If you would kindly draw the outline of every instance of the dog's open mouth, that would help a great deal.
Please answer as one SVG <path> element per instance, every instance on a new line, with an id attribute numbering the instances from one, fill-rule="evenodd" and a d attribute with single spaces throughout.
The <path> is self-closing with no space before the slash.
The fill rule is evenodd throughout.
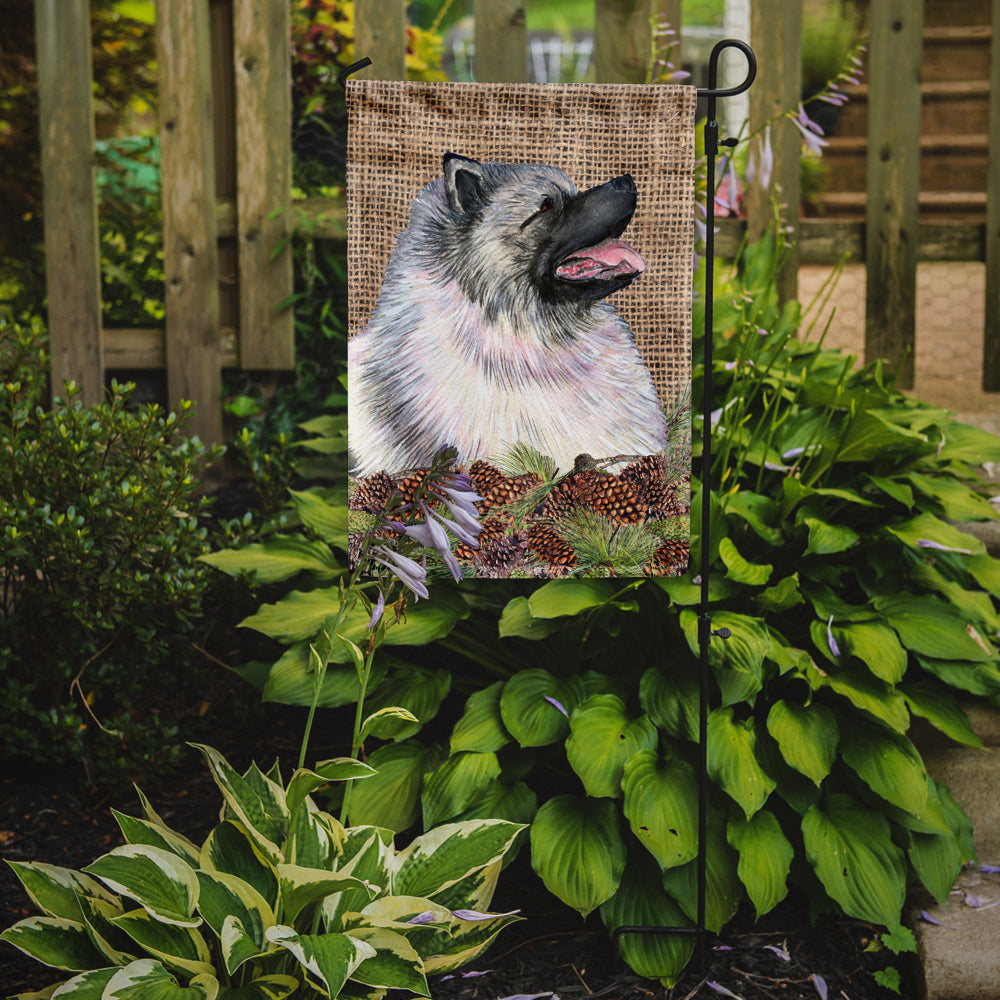
<path id="1" fill-rule="evenodd" d="M 593 246 L 577 249 L 563 260 L 556 269 L 556 276 L 566 281 L 606 281 L 624 277 L 634 278 L 645 270 L 645 263 L 635 249 L 621 239 L 609 238 Z"/>

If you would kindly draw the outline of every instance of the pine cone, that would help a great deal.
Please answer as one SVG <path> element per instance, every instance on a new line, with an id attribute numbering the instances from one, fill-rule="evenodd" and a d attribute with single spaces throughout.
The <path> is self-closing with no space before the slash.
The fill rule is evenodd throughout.
<path id="1" fill-rule="evenodd" d="M 356 487 L 350 497 L 349 508 L 372 514 L 382 513 L 393 494 L 397 491 L 396 483 L 385 471 L 377 473 L 373 476 L 356 480 Z"/>
<path id="2" fill-rule="evenodd" d="M 644 575 L 649 576 L 679 576 L 687 569 L 690 559 L 690 547 L 688 541 L 671 540 L 663 543 L 655 552 L 647 564 L 643 567 Z"/>
<path id="3" fill-rule="evenodd" d="M 540 560 L 556 567 L 569 567 L 577 565 L 577 559 L 571 547 L 550 527 L 536 523 L 530 526 L 527 533 L 527 548 L 535 553 Z"/>

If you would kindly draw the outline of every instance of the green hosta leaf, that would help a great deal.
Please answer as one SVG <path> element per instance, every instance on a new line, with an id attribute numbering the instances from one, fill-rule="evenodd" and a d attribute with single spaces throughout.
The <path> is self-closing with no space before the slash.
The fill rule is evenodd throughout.
<path id="1" fill-rule="evenodd" d="M 211 872 L 219 872 L 232 875 L 249 884 L 273 907 L 277 904 L 277 877 L 272 864 L 258 848 L 243 825 L 230 821 L 223 821 L 211 832 L 202 847 L 199 868 Z"/>
<path id="2" fill-rule="evenodd" d="M 712 630 L 729 629 L 732 634 L 727 638 L 713 637 L 708 647 L 708 658 L 722 691 L 724 704 L 729 705 L 744 701 L 751 701 L 763 684 L 763 664 L 771 645 L 770 635 L 761 621 L 749 616 L 728 612 L 714 612 L 712 616 Z M 698 618 L 694 612 L 684 610 L 679 617 L 693 656 L 699 657 Z"/>
<path id="3" fill-rule="evenodd" d="M 815 518 L 805 517 L 802 522 L 808 526 L 808 542 L 805 555 L 828 555 L 842 552 L 852 547 L 858 540 L 860 536 L 848 526 L 831 524 Z"/>
<path id="4" fill-rule="evenodd" d="M 912 548 L 921 548 L 921 542 L 929 542 L 951 549 L 967 552 L 973 555 L 982 555 L 986 552 L 984 542 L 929 513 L 923 513 L 907 521 L 887 526 L 886 530 Z"/>
<path id="5" fill-rule="evenodd" d="M 726 841 L 726 828 L 722 815 L 713 811 L 708 819 L 706 854 L 706 898 L 705 927 L 717 934 L 735 913 L 744 895 L 743 887 L 737 875 L 737 857 Z M 665 889 L 679 904 L 686 915 L 692 920 L 696 920 L 698 907 L 697 874 L 698 861 L 694 860 L 684 865 L 670 869 L 663 873 L 662 879 Z"/>
<path id="6" fill-rule="evenodd" d="M 881 476 L 867 475 L 866 479 L 891 498 L 908 509 L 912 509 L 914 503 L 913 490 L 903 482 Z"/>
<path id="7" fill-rule="evenodd" d="M 501 614 L 498 633 L 500 638 L 517 637 L 533 640 L 540 640 L 561 630 L 565 626 L 557 620 L 537 618 L 532 615 L 527 597 L 518 597 L 509 601 Z"/>
<path id="8" fill-rule="evenodd" d="M 985 462 L 1000 462 L 1000 448 L 996 435 L 980 428 L 950 420 L 943 435 L 943 442 L 936 456 L 940 462 L 959 461 L 974 465 L 979 465 Z"/>
<path id="9" fill-rule="evenodd" d="M 909 714 L 901 694 L 883 682 L 872 676 L 867 669 L 842 668 L 826 676 L 813 666 L 807 673 L 807 678 L 814 689 L 825 687 L 845 698 L 858 708 L 862 709 L 899 732 L 905 732 L 909 724 Z"/>
<path id="10" fill-rule="evenodd" d="M 655 866 L 638 857 L 630 858 L 618 889 L 612 897 L 600 906 L 600 914 L 606 928 L 612 933 L 619 927 L 647 926 L 680 927 L 688 926 L 690 922 L 674 900 L 662 888 Z M 693 935 L 625 933 L 620 938 L 620 955 L 638 975 L 657 980 L 670 988 L 691 957 L 694 946 Z"/>
<path id="11" fill-rule="evenodd" d="M 884 595 L 874 598 L 875 607 L 885 615 L 889 623 L 897 632 L 904 646 L 919 654 L 945 660 L 965 660 L 980 662 L 995 659 L 995 651 L 975 628 L 961 614 L 932 596 Z"/>
<path id="12" fill-rule="evenodd" d="M 421 722 L 412 712 L 405 708 L 394 706 L 379 709 L 371 714 L 364 720 L 359 735 L 360 740 L 365 740 L 370 736 L 385 740 L 391 739 L 398 734 L 406 733 L 410 735 L 421 727 Z"/>
<path id="13" fill-rule="evenodd" d="M 588 795 L 596 797 L 620 798 L 623 766 L 628 758 L 638 750 L 654 750 L 658 741 L 657 728 L 647 715 L 631 720 L 626 715 L 624 702 L 616 695 L 592 695 L 573 711 L 570 722 L 571 734 L 566 743 L 566 754 L 571 767 L 580 778 Z"/>
<path id="14" fill-rule="evenodd" d="M 945 903 L 964 862 L 963 854 L 956 837 L 951 834 L 928 834 L 915 832 L 910 834 L 909 859 L 922 883 L 939 903 Z"/>
<path id="15" fill-rule="evenodd" d="M 343 569 L 338 565 L 327 544 L 295 536 L 272 535 L 263 543 L 252 543 L 236 550 L 223 550 L 202 555 L 199 559 L 232 576 L 249 575 L 255 584 L 267 584 L 289 579 L 299 573 L 306 572 L 321 580 L 329 580 L 343 573 Z"/>
<path id="16" fill-rule="evenodd" d="M 541 669 L 529 669 L 517 673 L 505 683 L 500 700 L 501 716 L 505 727 L 522 746 L 544 746 L 563 739 L 569 731 L 569 716 L 584 697 L 583 683 L 579 677 L 560 679 Z"/>
<path id="17" fill-rule="evenodd" d="M 98 877 L 112 890 L 138 902 L 151 916 L 164 923 L 184 927 L 195 927 L 202 921 L 195 913 L 199 892 L 198 880 L 191 866 L 171 852 L 142 844 L 134 845 L 130 844 L 115 848 L 83 870 Z"/>
<path id="18" fill-rule="evenodd" d="M 435 767 L 438 761 L 438 753 L 414 741 L 407 741 L 381 747 L 369 756 L 369 762 L 377 772 L 375 776 L 360 783 L 352 789 L 350 804 L 350 818 L 352 825 L 370 825 L 400 832 L 413 825 L 420 816 L 420 796 L 425 773 Z"/>
<path id="19" fill-rule="evenodd" d="M 906 477 L 916 488 L 922 494 L 940 506 L 943 516 L 953 521 L 993 520 L 996 514 L 988 500 L 975 492 L 966 485 L 951 477 L 943 476 L 928 476 L 911 472 Z"/>
<path id="20" fill-rule="evenodd" d="M 758 536 L 770 546 L 775 547 L 781 546 L 784 536 L 780 523 L 780 512 L 777 504 L 769 497 L 742 489 L 725 499 L 725 510 L 727 515 L 734 515 L 749 525 Z"/>
<path id="21" fill-rule="evenodd" d="M 532 822 L 538 807 L 536 794 L 523 782 L 519 781 L 510 785 L 499 779 L 492 782 L 485 788 L 477 799 L 456 818 L 460 820 L 495 818 L 502 819 L 515 823 L 527 825 Z"/>
<path id="22" fill-rule="evenodd" d="M 551 580 L 533 592 L 528 599 L 529 610 L 534 618 L 548 619 L 579 614 L 593 608 L 603 606 L 614 596 L 617 588 L 609 581 L 594 579 L 582 579 L 578 580 Z"/>
<path id="23" fill-rule="evenodd" d="M 905 892 L 905 867 L 901 850 L 892 842 L 889 823 L 882 814 L 843 794 L 832 794 L 822 803 L 810 808 L 803 819 L 802 828 L 807 858 L 828 893 L 848 916 L 878 924 L 891 925 L 899 923 Z"/>
<path id="24" fill-rule="evenodd" d="M 461 880 L 500 861 L 513 843 L 522 826 L 499 820 L 477 820 L 443 825 L 419 836 L 394 858 L 391 882 L 393 894 L 409 895 L 434 898 Z"/>
<path id="25" fill-rule="evenodd" d="M 710 778 L 739 804 L 748 818 L 760 809 L 777 784 L 763 769 L 756 758 L 756 734 L 754 720 L 750 718 L 742 722 L 733 719 L 733 708 L 713 709 L 708 718 L 708 771 Z"/>
<path id="26" fill-rule="evenodd" d="M 295 865 L 279 864 L 277 868 L 278 873 L 283 915 L 288 920 L 294 921 L 304 908 L 329 896 L 350 889 L 360 889 L 368 891 L 361 880 L 341 872 L 325 871 Z M 374 889 L 369 894 L 374 897 Z"/>
<path id="27" fill-rule="evenodd" d="M 469 807 L 500 774 L 501 768 L 494 753 L 462 752 L 451 756 L 436 770 L 426 776 L 421 800 L 425 828 L 433 827 L 446 820 L 452 819 Z"/>
<path id="28" fill-rule="evenodd" d="M 900 446 L 927 444 L 925 436 L 888 421 L 870 410 L 863 410 L 855 416 L 842 440 L 836 456 L 836 462 L 867 461 L 881 457 L 889 448 Z"/>
<path id="29" fill-rule="evenodd" d="M 981 555 L 965 559 L 964 564 L 979 585 L 994 596 L 1000 596 L 1000 560 L 988 555 Z"/>
<path id="30" fill-rule="evenodd" d="M 463 751 L 473 751 L 482 753 L 495 752 L 510 742 L 511 737 L 502 723 L 500 707 L 500 697 L 503 687 L 503 681 L 498 681 L 473 694 L 467 700 L 464 713 L 455 725 L 451 736 L 450 747 L 452 753 Z"/>
<path id="31" fill-rule="evenodd" d="M 192 744 L 204 754 L 210 766 L 214 779 L 228 806 L 249 832 L 268 859 L 275 863 L 280 856 L 279 846 L 287 831 L 288 815 L 283 788 L 266 778 L 255 784 L 237 773 L 217 751 L 205 745 Z"/>
<path id="32" fill-rule="evenodd" d="M 764 590 L 754 598 L 757 607 L 763 612 L 781 612 L 806 602 L 800 591 L 799 576 L 797 572 L 789 576 L 785 577 L 775 585 Z"/>
<path id="33" fill-rule="evenodd" d="M 311 659 L 309 642 L 300 642 L 291 645 L 271 667 L 263 684 L 262 700 L 281 704 L 310 706 L 316 696 L 315 691 L 316 676 Z M 324 674 L 316 707 L 333 708 L 356 702 L 360 691 L 357 674 L 353 666 L 340 666 L 331 663 Z M 369 682 L 370 689 L 376 687 L 385 676 L 387 664 L 386 656 L 379 656 L 374 662 Z M 346 646 L 336 642 L 332 656 L 336 657 L 342 654 Z"/>
<path id="34" fill-rule="evenodd" d="M 416 734 L 422 725 L 435 717 L 444 698 L 450 689 L 452 675 L 447 671 L 412 667 L 394 671 L 374 691 L 366 702 L 366 708 L 373 712 L 384 708 L 401 708 L 410 712 L 418 721 L 388 720 L 382 721 L 379 734 L 380 738 L 406 739 Z"/>
<path id="35" fill-rule="evenodd" d="M 66 918 L 35 916 L 20 921 L 0 933 L 0 940 L 5 941 L 47 966 L 70 971 L 81 971 L 103 966 L 106 960 L 95 950 L 83 924 Z"/>
<path id="36" fill-rule="evenodd" d="M 925 589 L 937 593 L 956 610 L 991 634 L 996 635 L 1000 629 L 1000 617 L 997 613 L 991 595 L 982 591 L 974 590 L 948 579 L 932 565 L 925 562 L 913 568 L 910 579 L 918 586 L 913 589 Z"/>
<path id="37" fill-rule="evenodd" d="M 826 706 L 816 702 L 804 706 L 778 699 L 773 705 L 767 718 L 767 729 L 778 744 L 783 758 L 792 767 L 809 778 L 818 786 L 829 773 L 836 757 L 839 733 L 834 713 Z"/>
<path id="38" fill-rule="evenodd" d="M 739 816 L 728 823 L 727 838 L 730 846 L 739 852 L 737 872 L 755 908 L 758 919 L 779 903 L 788 894 L 787 880 L 795 850 L 783 833 L 775 815 L 762 809 L 749 820 Z"/>
<path id="39" fill-rule="evenodd" d="M 976 748 L 981 747 L 983 742 L 973 729 L 968 716 L 950 691 L 931 680 L 906 682 L 900 688 L 911 712 L 925 719 L 950 738 L 963 745 Z"/>
<path id="40" fill-rule="evenodd" d="M 216 1000 L 219 994 L 219 982 L 210 974 L 198 975 L 185 987 L 180 986 L 175 978 L 156 960 L 140 959 L 117 971 L 108 982 L 102 995 L 102 1000 Z"/>
<path id="41" fill-rule="evenodd" d="M 635 754 L 626 761 L 622 781 L 624 796 L 624 813 L 635 836 L 656 860 L 662 870 L 687 863 L 698 854 L 698 829 L 697 812 L 698 790 L 696 779 L 689 765 L 677 760 L 660 760 L 653 750 L 645 750 Z"/>
<path id="42" fill-rule="evenodd" d="M 919 815 L 927 800 L 927 775 L 920 756 L 909 739 L 900 734 L 854 718 L 850 726 L 850 736 L 841 742 L 840 752 L 845 762 L 878 795 L 907 812 Z"/>
<path id="43" fill-rule="evenodd" d="M 538 811 L 530 833 L 532 866 L 552 893 L 585 916 L 612 896 L 618 888 L 626 864 L 626 848 L 620 832 L 616 806 L 610 801 L 562 795 L 547 800 Z"/>
<path id="44" fill-rule="evenodd" d="M 347 980 L 365 960 L 375 957 L 377 951 L 370 945 L 347 934 L 337 933 L 318 935 L 299 935 L 289 926 L 278 925 L 268 929 L 267 936 L 270 942 L 288 950 L 309 974 L 311 978 L 321 984 L 331 996 L 337 996 Z"/>
<path id="45" fill-rule="evenodd" d="M 302 523 L 326 542 L 346 551 L 348 544 L 348 510 L 345 505 L 328 503 L 318 492 L 289 490 L 293 505 Z"/>
<path id="46" fill-rule="evenodd" d="M 854 656 L 863 661 L 875 676 L 891 685 L 897 684 L 906 672 L 907 654 L 893 630 L 877 622 L 861 622 L 847 624 L 833 627 L 833 633 L 843 652 Z"/>
<path id="47" fill-rule="evenodd" d="M 966 661 L 952 661 L 935 659 L 931 657 L 918 656 L 917 660 L 923 669 L 949 686 L 963 690 L 975 695 L 988 696 L 1000 695 L 1000 669 L 992 663 L 987 662 L 977 663 Z"/>
<path id="48" fill-rule="evenodd" d="M 719 543 L 719 554 L 727 568 L 729 578 L 739 583 L 751 586 L 762 586 L 766 584 L 774 568 L 771 564 L 754 564 L 747 561 L 739 552 L 736 546 L 729 537 L 723 537 Z"/>
<path id="49" fill-rule="evenodd" d="M 112 923 L 123 931 L 147 952 L 171 968 L 181 970 L 187 975 L 209 975 L 214 972 L 210 953 L 202 935 L 195 929 L 163 923 L 152 917 L 144 910 L 138 909 L 112 918 Z"/>
<path id="50" fill-rule="evenodd" d="M 299 986 L 299 980 L 287 975 L 275 974 L 260 977 L 243 986 L 223 988 L 219 994 L 218 1000 L 284 1000 L 292 995 Z"/>
<path id="51" fill-rule="evenodd" d="M 84 917 L 78 897 L 89 896 L 114 903 L 116 899 L 95 879 L 74 870 L 38 862 L 7 861 L 36 907 L 48 916 L 65 918 L 74 921 L 79 921 Z"/>
<path id="52" fill-rule="evenodd" d="M 699 728 L 699 678 L 692 664 L 682 661 L 673 664 L 669 672 L 657 667 L 651 667 L 643 675 L 640 682 L 639 695 L 640 705 L 658 727 L 674 738 L 682 740 L 697 741 Z"/>
<path id="53" fill-rule="evenodd" d="M 113 814 L 127 842 L 131 844 L 143 844 L 155 847 L 171 852 L 192 866 L 197 866 L 199 855 L 199 848 L 184 836 L 158 823 L 129 816 L 112 809 Z"/>
<path id="54" fill-rule="evenodd" d="M 360 926 L 351 930 L 351 936 L 372 946 L 377 954 L 367 959 L 350 975 L 353 980 L 369 986 L 390 989 L 403 989 L 424 997 L 430 997 L 421 957 L 403 935 L 385 928 Z"/>

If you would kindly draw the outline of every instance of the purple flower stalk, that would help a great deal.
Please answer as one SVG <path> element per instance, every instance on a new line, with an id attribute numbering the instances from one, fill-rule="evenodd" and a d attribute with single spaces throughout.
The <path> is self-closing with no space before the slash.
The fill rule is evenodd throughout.
<path id="1" fill-rule="evenodd" d="M 378 597 L 366 629 L 370 632 L 374 630 L 381 618 L 384 612 L 385 604 L 384 596 L 379 588 L 378 593 Z"/>
<path id="2" fill-rule="evenodd" d="M 800 132 L 808 151 L 818 156 L 822 156 L 822 149 L 829 143 L 821 137 L 824 135 L 822 128 L 808 116 L 800 102 L 798 113 L 790 118 Z"/>
<path id="3" fill-rule="evenodd" d="M 839 658 L 841 655 L 841 650 L 833 635 L 832 630 L 833 615 L 831 614 L 828 621 L 827 634 L 828 645 L 833 656 Z"/>
<path id="4" fill-rule="evenodd" d="M 379 546 L 373 551 L 384 558 L 374 557 L 374 561 L 387 568 L 409 589 L 418 597 L 429 598 L 429 593 L 426 586 L 426 569 L 418 563 L 408 557 L 392 551 L 384 546 Z"/>

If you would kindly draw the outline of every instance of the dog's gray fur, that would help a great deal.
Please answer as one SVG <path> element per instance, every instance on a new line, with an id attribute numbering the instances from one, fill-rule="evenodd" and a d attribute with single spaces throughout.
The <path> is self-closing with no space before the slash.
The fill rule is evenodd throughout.
<path id="1" fill-rule="evenodd" d="M 666 448 L 666 427 L 652 380 L 642 362 L 628 326 L 602 297 L 632 281 L 643 267 L 636 253 L 617 239 L 635 208 L 635 186 L 627 175 L 580 194 L 564 171 L 544 165 L 481 163 L 446 154 L 443 175 L 420 192 L 412 204 L 408 227 L 398 237 L 370 324 L 349 344 L 349 430 L 352 473 L 363 476 L 424 466 L 446 445 L 457 448 L 459 462 L 496 457 L 518 440 L 553 458 L 563 472 L 571 470 L 576 455 L 652 454 Z M 580 274 L 566 281 L 566 259 L 594 244 L 615 248 L 604 253 L 614 267 L 590 281 Z"/>

